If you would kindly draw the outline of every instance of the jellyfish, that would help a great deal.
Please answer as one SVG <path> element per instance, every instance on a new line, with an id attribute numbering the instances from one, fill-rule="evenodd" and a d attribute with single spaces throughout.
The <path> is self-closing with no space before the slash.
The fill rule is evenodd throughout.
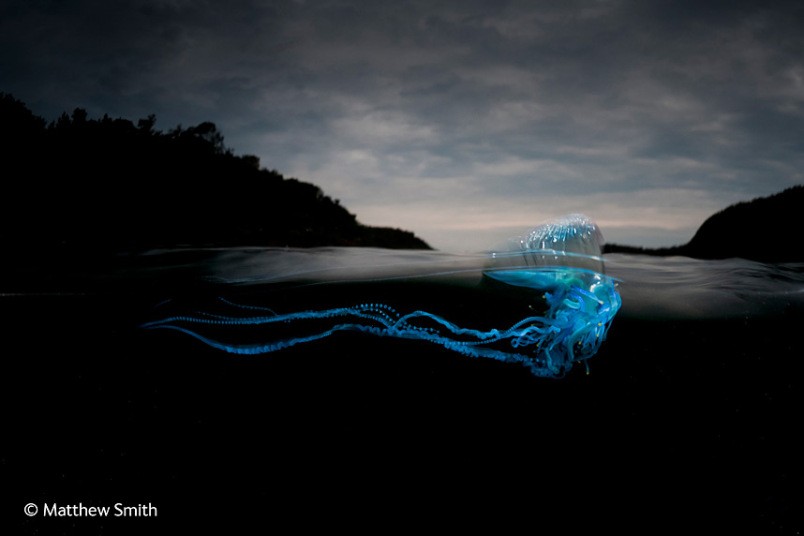
<path id="1" fill-rule="evenodd" d="M 191 312 L 180 311 L 143 324 L 143 328 L 176 330 L 216 349 L 236 355 L 265 355 L 350 332 L 371 336 L 420 341 L 472 358 L 482 358 L 523 365 L 535 376 L 556 378 L 564 376 L 576 363 L 583 363 L 588 370 L 588 360 L 597 353 L 621 304 L 616 280 L 606 275 L 601 254 L 602 235 L 597 225 L 586 216 L 574 214 L 537 227 L 527 234 L 510 241 L 504 248 L 479 256 L 480 266 L 461 267 L 443 271 L 437 266 L 425 271 L 425 275 L 449 273 L 476 276 L 472 284 L 483 292 L 482 313 L 474 317 L 463 307 L 436 311 L 439 301 L 434 299 L 420 307 L 396 293 L 397 304 L 383 300 L 382 284 L 367 301 L 333 306 L 331 294 L 325 305 L 316 305 L 315 299 L 323 282 L 293 284 L 277 283 L 279 291 L 267 293 L 278 303 L 245 303 L 218 296 L 213 307 Z M 310 305 L 288 310 L 289 306 L 306 301 Z M 489 313 L 489 295 L 497 307 Z M 380 278 L 380 284 L 394 278 Z M 345 294 L 352 295 L 353 284 Z"/>

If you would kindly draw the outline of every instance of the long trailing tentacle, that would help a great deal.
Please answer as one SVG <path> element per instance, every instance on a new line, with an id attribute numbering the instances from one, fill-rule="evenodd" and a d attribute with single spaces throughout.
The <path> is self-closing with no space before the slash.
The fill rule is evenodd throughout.
<path id="1" fill-rule="evenodd" d="M 598 275 L 590 289 L 578 285 L 576 281 L 566 286 L 557 285 L 544 295 L 548 308 L 544 314 L 526 317 L 505 328 L 482 330 L 459 326 L 436 314 L 420 310 L 401 314 L 388 304 L 368 303 L 354 306 L 279 314 L 265 307 L 239 304 L 223 299 L 222 303 L 244 311 L 267 311 L 270 315 L 242 316 L 204 313 L 172 316 L 146 323 L 143 327 L 151 329 L 171 329 L 187 334 L 213 347 L 233 354 L 252 355 L 269 353 L 325 338 L 340 332 L 355 331 L 379 336 L 426 341 L 463 355 L 525 364 L 537 376 L 557 377 L 567 372 L 574 362 L 585 360 L 596 353 L 620 304 L 618 295 L 611 280 Z M 228 343 L 202 333 L 204 327 L 251 326 L 284 327 L 290 325 L 303 333 L 297 335 L 277 334 L 275 340 L 252 344 Z"/>

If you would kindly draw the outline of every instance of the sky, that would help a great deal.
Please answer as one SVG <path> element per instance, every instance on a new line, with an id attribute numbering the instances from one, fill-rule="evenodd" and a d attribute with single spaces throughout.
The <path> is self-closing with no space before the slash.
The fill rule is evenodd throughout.
<path id="1" fill-rule="evenodd" d="M 553 1 L 315 0 L 4 0 L 0 4 L 0 91 L 12 94 L 47 121 L 81 106 L 93 117 L 108 115 L 135 120 L 155 113 L 159 130 L 214 121 L 232 152 L 259 156 L 262 166 L 319 186 L 367 224 L 410 229 L 435 248 L 456 252 L 486 251 L 540 224 L 568 213 L 583 213 L 597 222 L 607 241 L 649 247 L 685 244 L 707 217 L 733 203 L 769 195 L 804 182 L 804 5 L 800 2 L 559 0 Z"/>

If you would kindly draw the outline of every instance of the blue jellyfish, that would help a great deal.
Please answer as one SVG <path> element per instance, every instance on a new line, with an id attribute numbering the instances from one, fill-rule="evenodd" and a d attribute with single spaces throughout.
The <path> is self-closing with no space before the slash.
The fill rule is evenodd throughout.
<path id="1" fill-rule="evenodd" d="M 526 313 L 512 319 L 510 314 L 492 315 L 501 325 L 459 325 L 456 321 L 434 311 L 407 306 L 404 311 L 397 305 L 378 300 L 341 306 L 309 307 L 284 313 L 272 305 L 248 305 L 233 302 L 221 297 L 217 301 L 218 309 L 168 316 L 143 324 L 144 328 L 175 330 L 195 338 L 210 346 L 232 354 L 247 355 L 267 354 L 334 336 L 341 332 L 358 332 L 374 336 L 413 340 L 436 345 L 465 356 L 522 364 L 538 377 L 562 377 L 577 363 L 585 363 L 598 351 L 621 304 L 615 280 L 605 275 L 601 253 L 602 236 L 597 225 L 585 216 L 571 215 L 536 228 L 529 234 L 511 241 L 506 248 L 483 256 L 482 266 L 464 270 L 480 274 L 477 284 L 489 292 L 516 296 L 517 303 L 528 305 L 516 309 Z"/>

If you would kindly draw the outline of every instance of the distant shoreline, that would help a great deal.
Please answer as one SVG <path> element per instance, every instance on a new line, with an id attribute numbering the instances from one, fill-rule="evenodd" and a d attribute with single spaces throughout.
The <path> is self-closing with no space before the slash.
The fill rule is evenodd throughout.
<path id="1" fill-rule="evenodd" d="M 656 256 L 683 256 L 700 259 L 721 259 L 737 257 L 763 262 L 804 262 L 804 240 L 799 233 L 801 226 L 800 215 L 804 210 L 804 185 L 798 185 L 773 195 L 735 204 L 709 217 L 700 227 L 687 244 L 663 248 L 646 248 L 611 243 L 603 246 L 603 253 L 623 253 Z"/>
<path id="2" fill-rule="evenodd" d="M 602 249 L 602 254 L 613 254 L 617 253 L 630 254 L 636 254 L 652 256 L 691 256 L 687 254 L 684 246 L 676 246 L 661 248 L 649 248 L 645 247 L 624 245 L 616 243 L 605 243 Z"/>

